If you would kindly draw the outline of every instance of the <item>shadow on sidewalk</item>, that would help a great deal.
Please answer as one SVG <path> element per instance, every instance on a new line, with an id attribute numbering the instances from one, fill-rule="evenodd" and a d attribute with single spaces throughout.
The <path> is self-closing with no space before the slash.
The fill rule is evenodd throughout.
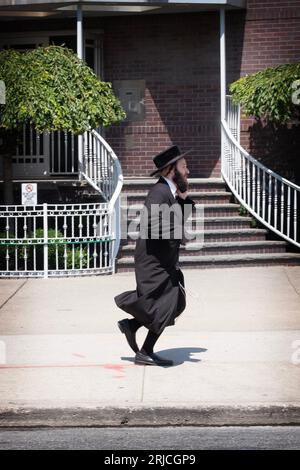
<path id="1" fill-rule="evenodd" d="M 186 362 L 190 362 L 194 363 L 201 362 L 201 359 L 196 358 L 192 357 L 193 354 L 206 352 L 207 350 L 206 348 L 192 347 L 188 347 L 184 348 L 177 348 L 161 350 L 155 352 L 163 357 L 174 361 L 174 366 L 180 365 Z M 132 362 L 134 363 L 134 357 L 126 357 L 122 356 L 121 360 Z"/>

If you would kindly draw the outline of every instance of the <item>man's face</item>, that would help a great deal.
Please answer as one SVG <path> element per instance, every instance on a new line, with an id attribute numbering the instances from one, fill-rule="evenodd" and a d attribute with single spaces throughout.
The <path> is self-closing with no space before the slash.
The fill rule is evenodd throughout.
<path id="1" fill-rule="evenodd" d="M 177 171 L 186 179 L 188 178 L 189 172 L 185 158 L 182 158 L 178 160 L 176 166 Z"/>
<path id="2" fill-rule="evenodd" d="M 173 180 L 177 186 L 178 190 L 183 193 L 183 192 L 187 191 L 188 185 L 187 177 L 188 177 L 189 172 L 186 161 L 183 157 L 182 159 L 178 160 L 176 165 L 174 169 L 174 173 Z"/>

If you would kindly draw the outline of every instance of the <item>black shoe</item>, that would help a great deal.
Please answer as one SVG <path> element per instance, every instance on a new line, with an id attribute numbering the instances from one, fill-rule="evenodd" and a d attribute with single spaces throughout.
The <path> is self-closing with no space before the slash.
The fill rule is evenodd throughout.
<path id="1" fill-rule="evenodd" d="M 136 353 L 139 351 L 138 344 L 137 346 L 136 340 L 135 333 L 132 332 L 130 328 L 129 321 L 128 319 L 124 319 L 120 321 L 118 321 L 118 326 L 121 332 L 124 333 L 127 341 L 132 350 Z"/>
<path id="2" fill-rule="evenodd" d="M 135 360 L 135 364 L 142 365 L 152 365 L 167 366 L 171 366 L 174 364 L 172 360 L 165 359 L 158 355 L 154 353 L 146 353 L 145 351 L 141 350 L 136 353 Z"/>

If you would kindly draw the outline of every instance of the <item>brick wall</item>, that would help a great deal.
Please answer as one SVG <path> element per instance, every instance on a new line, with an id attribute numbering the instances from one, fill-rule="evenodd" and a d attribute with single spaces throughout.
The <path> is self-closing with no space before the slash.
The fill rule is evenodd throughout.
<path id="1" fill-rule="evenodd" d="M 104 20 L 105 55 L 104 59 L 105 79 L 110 81 L 144 79 L 146 83 L 146 92 L 145 96 L 146 114 L 144 121 L 127 123 L 115 126 L 107 134 L 107 138 L 121 159 L 124 175 L 147 176 L 153 168 L 152 157 L 169 145 L 176 144 L 184 151 L 192 147 L 193 151 L 188 160 L 191 172 L 194 176 L 210 176 L 219 175 L 219 116 L 219 54 L 218 31 L 219 24 L 218 13 L 157 15 L 113 18 Z"/>
<path id="2" fill-rule="evenodd" d="M 183 151 L 193 148 L 193 152 L 188 158 L 191 176 L 209 177 L 220 176 L 220 125 L 219 56 L 219 12 L 203 12 L 180 14 L 91 18 L 84 20 L 84 27 L 104 30 L 104 55 L 105 81 L 144 79 L 146 83 L 145 105 L 146 109 L 145 121 L 115 125 L 107 131 L 106 138 L 113 147 L 121 160 L 123 171 L 126 176 L 146 176 L 153 168 L 152 157 L 167 146 L 173 144 L 179 145 Z M 273 65 L 300 60 L 300 0 L 248 0 L 247 11 L 238 10 L 226 12 L 227 79 L 229 83 L 244 75 Z M 255 123 L 250 119 L 242 119 L 242 145 L 273 169 L 295 180 L 300 180 L 299 157 L 299 143 L 300 133 L 298 128 L 274 130 L 271 126 Z M 75 29 L 74 20 L 36 20 L 28 22 L 14 22 L 13 27 L 18 31 L 23 29 L 29 31 L 64 29 Z M 2 31 L 11 31 L 12 25 L 3 23 Z"/>
<path id="3" fill-rule="evenodd" d="M 142 176 L 152 170 L 152 156 L 168 145 L 177 143 L 183 150 L 194 148 L 188 162 L 192 175 L 205 177 L 220 176 L 219 87 L 219 17 L 217 12 L 193 14 L 156 15 L 144 17 L 111 18 L 104 21 L 105 39 L 105 67 L 107 80 L 122 79 L 146 79 L 146 120 L 139 123 L 125 123 L 115 127 L 106 135 L 120 157 L 124 174 Z M 226 12 L 227 78 L 229 83 L 248 73 L 252 73 L 269 66 L 300 60 L 300 1 L 248 0 L 247 11 L 230 11 Z M 249 119 L 242 119 L 242 145 L 273 169 L 295 181 L 299 179 L 299 129 L 294 126 L 290 129 L 283 128 L 277 129 Z"/>
<path id="4" fill-rule="evenodd" d="M 228 83 L 240 77 L 268 67 L 300 60 L 300 0 L 289 1 L 285 0 L 248 0 L 246 13 L 238 11 L 227 13 L 227 34 Z M 300 184 L 300 127 L 296 125 L 282 126 L 277 127 L 260 121 L 256 122 L 250 118 L 241 120 L 241 142 L 244 148 L 269 167 L 280 174 Z"/>

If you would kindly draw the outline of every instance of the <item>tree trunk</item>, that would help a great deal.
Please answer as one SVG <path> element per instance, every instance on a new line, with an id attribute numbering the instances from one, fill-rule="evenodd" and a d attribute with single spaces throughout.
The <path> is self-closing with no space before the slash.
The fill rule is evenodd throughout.
<path id="1" fill-rule="evenodd" d="M 8 154 L 4 154 L 3 157 L 3 164 L 4 186 L 4 203 L 5 205 L 9 205 L 14 204 L 13 189 L 12 158 L 12 156 Z"/>
<path id="2" fill-rule="evenodd" d="M 9 205 L 14 204 L 13 183 L 13 174 L 12 159 L 14 154 L 16 150 L 17 136 L 17 131 L 15 130 L 1 129 L 1 136 L 3 140 L 3 147 L 1 147 L 1 151 L 3 158 L 4 196 L 4 204 Z"/>

